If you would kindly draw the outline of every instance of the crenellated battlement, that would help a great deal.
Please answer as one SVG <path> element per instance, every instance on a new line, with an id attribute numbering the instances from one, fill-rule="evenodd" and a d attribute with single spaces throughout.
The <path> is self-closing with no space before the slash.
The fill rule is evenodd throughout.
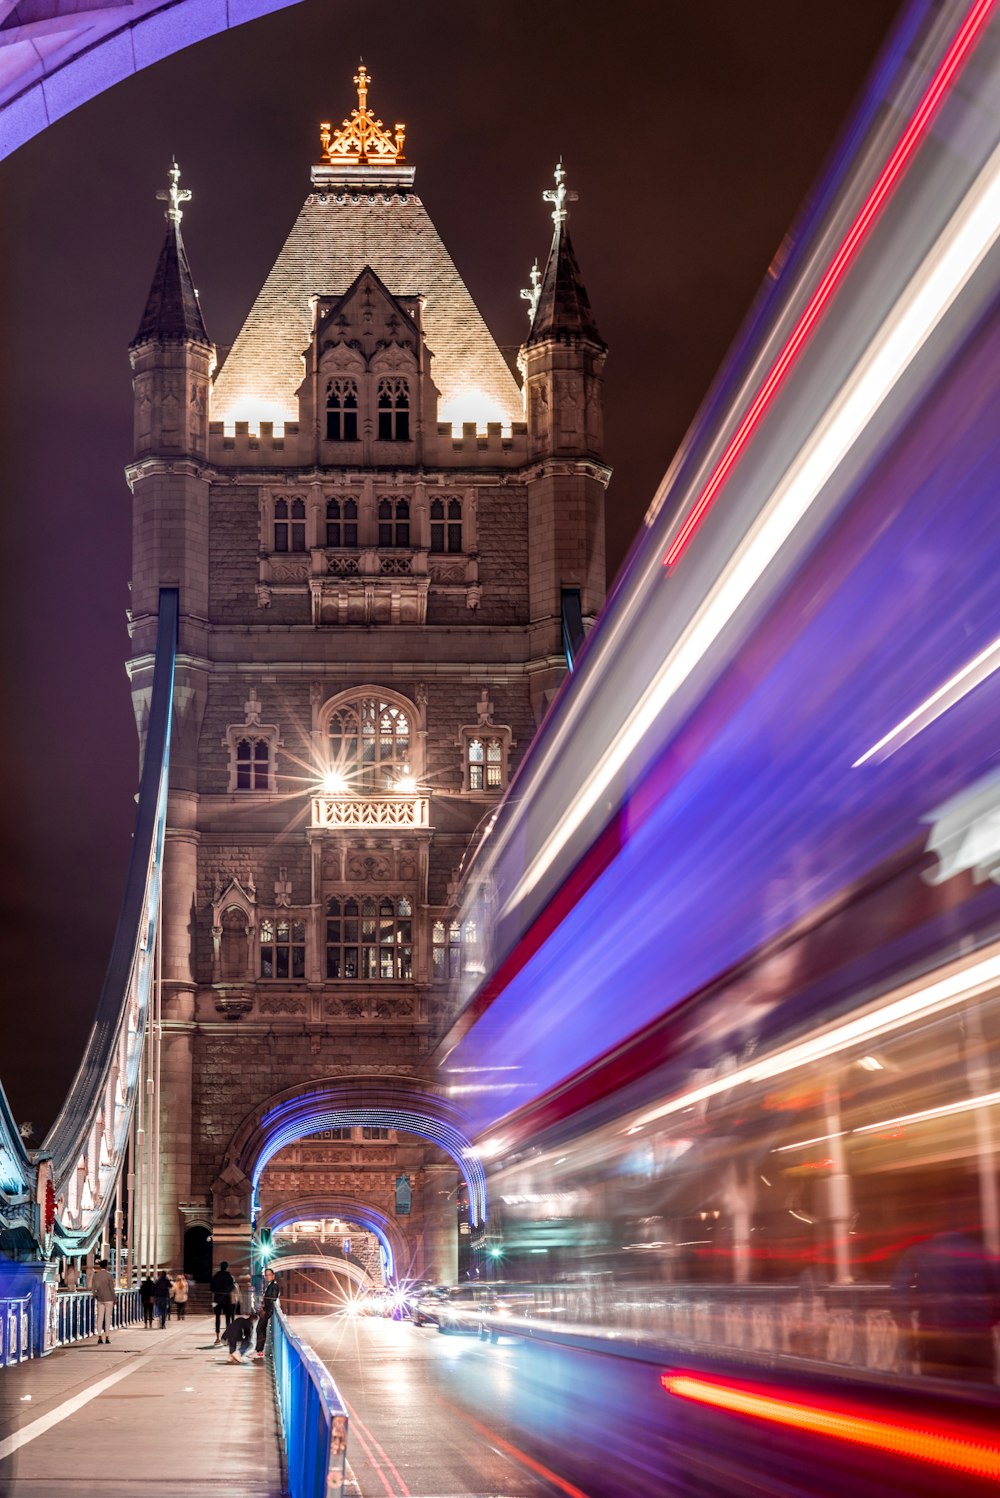
<path id="1" fill-rule="evenodd" d="M 249 421 L 236 422 L 228 435 L 223 421 L 211 421 L 208 430 L 209 462 L 219 467 L 285 468 L 321 464 L 328 455 L 317 450 L 330 444 L 319 444 L 304 431 L 299 423 L 288 423 L 276 433 L 274 422 L 261 421 L 252 432 Z M 423 465 L 445 468 L 516 468 L 528 463 L 528 429 L 525 423 L 515 422 L 505 434 L 501 423 L 488 423 L 485 433 L 473 422 L 463 424 L 460 435 L 449 422 L 436 423 L 432 436 L 426 433 L 423 443 Z M 391 444 L 373 443 L 374 466 L 380 467 Z M 358 466 L 367 466 L 358 453 Z"/>

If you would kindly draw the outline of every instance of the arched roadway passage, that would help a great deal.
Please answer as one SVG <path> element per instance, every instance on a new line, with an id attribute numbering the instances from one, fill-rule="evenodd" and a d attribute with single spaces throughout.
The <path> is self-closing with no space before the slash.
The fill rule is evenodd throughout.
<path id="1" fill-rule="evenodd" d="M 260 1223 L 275 1232 L 292 1223 L 334 1217 L 358 1226 L 374 1235 L 381 1245 L 384 1253 L 388 1278 L 395 1279 L 398 1266 L 407 1264 L 410 1251 L 408 1241 L 400 1226 L 375 1207 L 344 1196 L 323 1194 L 319 1196 L 297 1198 L 276 1204 L 261 1214 Z"/>
<path id="2" fill-rule="evenodd" d="M 227 1155 L 252 1183 L 253 1199 L 257 1201 L 260 1178 L 270 1159 L 282 1149 L 306 1136 L 329 1128 L 372 1125 L 409 1133 L 433 1143 L 452 1158 L 464 1180 L 469 1194 L 470 1223 L 483 1226 L 487 1219 L 486 1176 L 460 1113 L 445 1099 L 414 1087 L 411 1078 L 380 1077 L 362 1081 L 345 1079 L 319 1079 L 273 1096 L 244 1120 L 233 1137 Z"/>
<path id="3" fill-rule="evenodd" d="M 270 1266 L 276 1274 L 311 1268 L 329 1270 L 350 1280 L 365 1289 L 373 1289 L 373 1282 L 369 1274 L 363 1267 L 349 1259 L 331 1256 L 327 1257 L 316 1251 L 283 1255 L 275 1257 Z"/>
<path id="4" fill-rule="evenodd" d="M 299 0 L 123 0 L 47 0 L 34 4 L 19 0 L 0 0 L 0 159 L 48 126 L 116 83 L 167 56 L 205 38 L 290 5 Z"/>

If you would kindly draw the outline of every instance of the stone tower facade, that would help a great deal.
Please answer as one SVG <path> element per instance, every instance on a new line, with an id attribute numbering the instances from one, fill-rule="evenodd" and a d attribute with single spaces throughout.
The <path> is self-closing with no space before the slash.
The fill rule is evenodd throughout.
<path id="1" fill-rule="evenodd" d="M 552 199 L 555 228 L 549 259 L 531 294 L 531 329 L 521 353 L 522 393 L 415 193 L 401 125 L 388 132 L 367 106 L 368 73 L 358 70 L 358 106 L 337 132 L 324 125 L 308 198 L 228 357 L 218 371 L 180 235 L 183 193 L 175 166 L 166 194 L 167 234 L 131 355 L 135 393 L 134 524 L 130 676 L 141 737 L 150 689 L 159 587 L 179 589 L 180 624 L 163 907 L 159 1262 L 177 1265 L 211 1234 L 213 1260 L 248 1266 L 254 1226 L 325 1217 L 356 1224 L 391 1246 L 397 1272 L 455 1276 L 463 1168 L 457 1105 L 440 1095 L 426 1058 L 449 1017 L 449 977 L 477 960 L 477 933 L 454 920 L 450 894 L 466 853 L 501 796 L 566 668 L 566 637 L 595 617 L 604 597 L 604 464 L 601 453 L 601 382 L 604 353 L 570 244 L 561 167 Z"/>

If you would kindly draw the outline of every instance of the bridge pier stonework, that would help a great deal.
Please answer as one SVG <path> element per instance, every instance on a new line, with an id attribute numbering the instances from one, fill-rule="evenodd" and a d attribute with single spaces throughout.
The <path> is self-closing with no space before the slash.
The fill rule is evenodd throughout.
<path id="1" fill-rule="evenodd" d="M 129 667 L 139 733 L 145 732 L 160 587 L 177 589 L 179 625 L 162 906 L 158 1258 L 169 1267 L 182 1262 L 186 1233 L 211 1227 L 213 1262 L 249 1267 L 253 1226 L 339 1219 L 375 1234 L 400 1274 L 457 1274 L 461 1213 L 473 1248 L 484 1227 L 484 1180 L 455 1101 L 441 1090 L 429 1059 L 452 1016 L 454 978 L 484 970 L 483 933 L 457 920 L 451 893 L 464 862 L 487 826 L 566 667 L 560 598 L 571 591 L 586 628 L 603 602 L 603 494 L 609 475 L 599 447 L 603 352 L 569 240 L 560 174 L 547 269 L 533 293 L 523 357 L 528 403 L 416 195 L 401 133 L 387 135 L 366 103 L 371 77 L 360 68 L 358 110 L 340 132 L 321 134 L 322 158 L 289 238 L 221 369 L 193 285 L 180 229 L 186 193 L 175 165 L 164 191 L 166 234 L 131 355 L 134 393 L 132 651 Z"/>

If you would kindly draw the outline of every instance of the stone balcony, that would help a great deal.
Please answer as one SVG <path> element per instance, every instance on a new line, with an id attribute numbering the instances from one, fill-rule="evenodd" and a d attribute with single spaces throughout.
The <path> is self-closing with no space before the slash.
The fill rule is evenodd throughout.
<path id="1" fill-rule="evenodd" d="M 479 605 L 478 558 L 472 554 L 430 553 L 425 547 L 337 549 L 318 547 L 302 553 L 262 553 L 257 591 L 259 607 L 268 607 L 273 593 L 294 593 L 308 586 L 314 624 L 424 624 L 429 588 L 463 596 L 470 610 Z"/>
<path id="2" fill-rule="evenodd" d="M 397 793 L 380 796 L 355 796 L 339 794 L 318 794 L 312 798 L 312 828 L 323 830 L 378 828 L 397 830 L 429 829 L 429 800 L 425 796 Z"/>

